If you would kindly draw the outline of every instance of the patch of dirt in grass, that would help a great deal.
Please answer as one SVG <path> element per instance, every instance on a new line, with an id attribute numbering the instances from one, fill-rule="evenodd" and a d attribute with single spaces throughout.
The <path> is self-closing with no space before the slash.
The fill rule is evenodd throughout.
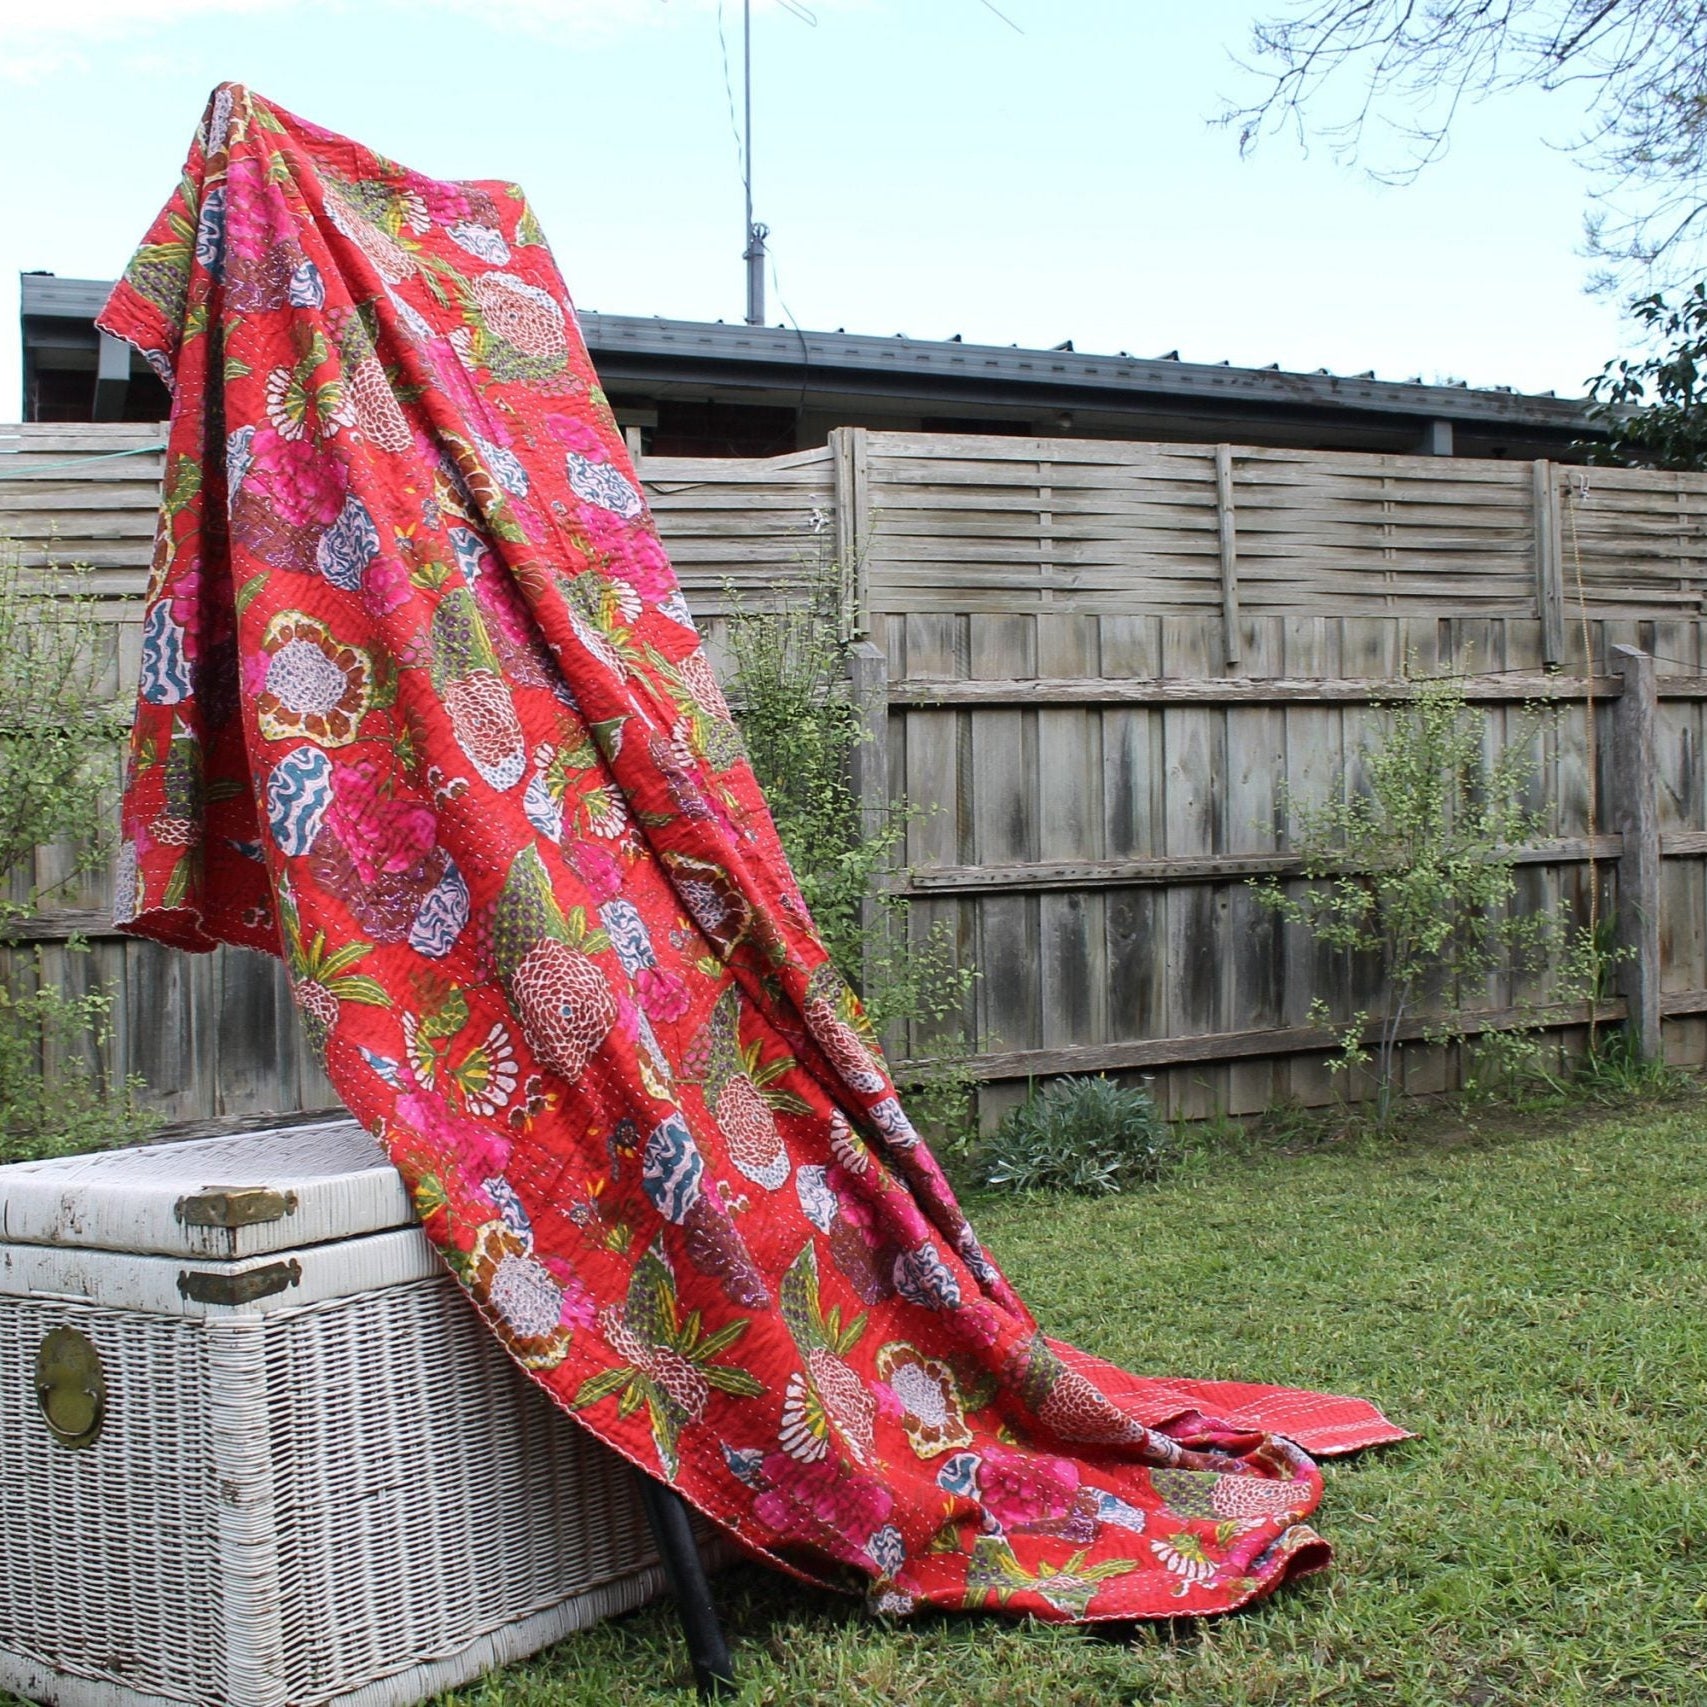
<path id="1" fill-rule="evenodd" d="M 1215 1150 L 1248 1149 L 1295 1157 L 1330 1147 L 1368 1148 L 1386 1151 L 1449 1151 L 1557 1139 L 1614 1117 L 1633 1119 L 1707 1105 L 1707 1080 L 1677 1071 L 1665 1076 L 1655 1088 L 1623 1096 L 1597 1097 L 1569 1092 L 1519 1100 L 1471 1100 L 1457 1094 L 1407 1100 L 1389 1129 L 1383 1131 L 1355 1105 L 1315 1109 L 1280 1105 L 1244 1123 L 1221 1121 L 1209 1137 Z"/>

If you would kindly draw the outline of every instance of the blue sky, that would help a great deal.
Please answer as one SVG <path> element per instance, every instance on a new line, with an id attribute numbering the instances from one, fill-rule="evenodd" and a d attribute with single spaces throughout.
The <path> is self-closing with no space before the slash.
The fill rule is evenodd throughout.
<path id="1" fill-rule="evenodd" d="M 1580 241 L 1585 176 L 1554 144 L 1570 136 L 1574 114 L 1556 98 L 1524 97 L 1468 113 L 1447 159 L 1410 187 L 1381 187 L 1317 149 L 1276 137 L 1242 162 L 1232 133 L 1206 123 L 1226 98 L 1254 87 L 1232 61 L 1264 0 L 998 0 L 1021 35 L 976 0 L 808 0 L 816 27 L 766 0 L 755 6 L 755 211 L 770 224 L 779 296 L 802 326 L 1047 346 L 1072 336 L 1078 348 L 1354 372 L 1575 392 L 1623 340 L 1617 305 L 1585 296 Z M 440 177 L 514 177 L 527 187 L 578 304 L 606 311 L 737 320 L 743 312 L 741 189 L 712 0 L 39 0 L 0 3 L 0 148 L 9 165 L 0 233 L 0 325 L 15 329 L 18 270 L 107 277 L 119 269 L 168 192 L 209 88 L 225 77 Z M 0 419 L 18 408 L 16 333 L 0 330 Z M 723 0 L 735 99 L 739 104 L 739 0 Z"/>

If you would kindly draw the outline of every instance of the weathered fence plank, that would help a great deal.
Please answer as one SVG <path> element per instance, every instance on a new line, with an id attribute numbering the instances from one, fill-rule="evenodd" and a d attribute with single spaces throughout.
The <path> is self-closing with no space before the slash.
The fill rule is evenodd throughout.
<path id="1" fill-rule="evenodd" d="M 1534 526 L 1538 613 L 1541 627 L 1542 662 L 1550 666 L 1559 665 L 1563 652 L 1564 600 L 1561 558 L 1560 506 L 1555 467 L 1543 458 L 1533 463 Z"/>
<path id="2" fill-rule="evenodd" d="M 1707 599 L 1707 477 L 1489 462 L 1224 447 L 841 431 L 827 448 L 763 461 L 644 459 L 640 474 L 715 662 L 732 605 L 773 603 L 838 565 L 845 633 L 871 636 L 853 655 L 853 695 L 875 739 L 860 748 L 853 778 L 868 833 L 892 796 L 915 805 L 897 878 L 912 898 L 915 938 L 941 926 L 982 973 L 966 1017 L 996 1109 L 1034 1072 L 1149 1071 L 1177 1109 L 1254 1109 L 1283 1094 L 1314 1102 L 1338 1092 L 1309 1008 L 1319 996 L 1342 1018 L 1380 998 L 1370 976 L 1256 903 L 1249 878 L 1301 881 L 1286 809 L 1358 786 L 1362 749 L 1420 676 L 1457 671 L 1493 754 L 1529 729 L 1525 706 L 1545 706 L 1534 795 L 1550 832 L 1517 854 L 1528 903 L 1646 922 L 1639 947 L 1656 972 L 1628 998 L 1638 1028 L 1680 1062 L 1707 1058 L 1707 790 L 1703 781 L 1703 614 Z M 332 1095 L 295 1025 L 278 966 L 234 951 L 198 965 L 112 933 L 100 884 L 67 896 L 25 933 L 68 978 L 120 979 L 114 1061 L 153 1076 L 161 1105 L 182 1116 L 306 1106 Z M 148 426 L 0 429 L 0 533 L 21 541 L 27 561 L 90 560 L 113 622 L 113 690 L 131 692 L 161 455 Z M 1620 644 L 1651 654 L 1651 761 L 1626 755 L 1628 716 Z M 1549 998 L 1549 984 L 1500 981 L 1469 997 L 1490 1026 Z M 1406 1085 L 1442 1089 L 1457 1066 L 1418 1039 L 1406 1046 Z M 1624 1000 L 1548 1018 L 1565 1040 L 1625 1015 Z M 94 943 L 84 965 L 57 946 L 75 928 Z M 901 1058 L 928 1051 L 929 1032 L 890 1040 Z"/>
<path id="3" fill-rule="evenodd" d="M 1223 625 L 1225 637 L 1223 656 L 1224 672 L 1229 675 L 1239 673 L 1241 618 L 1238 588 L 1237 534 L 1233 480 L 1233 454 L 1231 445 L 1221 444 L 1216 446 L 1215 467 Z"/>
<path id="4" fill-rule="evenodd" d="M 1628 1003 L 1631 1034 L 1643 1058 L 1657 1060 L 1661 1056 L 1660 859 L 1655 756 L 1657 704 L 1653 658 L 1633 645 L 1613 645 L 1613 662 L 1625 681 L 1616 712 L 1616 824 L 1622 843 L 1619 864 L 1618 939 L 1627 956 L 1619 968 L 1621 987 Z"/>
<path id="5" fill-rule="evenodd" d="M 989 1053 L 979 1059 L 981 1075 L 990 1080 L 1033 1079 L 1065 1074 L 1133 1072 L 1262 1057 L 1297 1063 L 1338 1049 L 1341 1036 L 1330 1028 L 1304 1026 L 1201 1034 L 1056 1049 Z M 1459 1018 L 1466 1036 L 1532 1026 L 1539 1016 L 1527 1009 L 1466 1011 Z M 1559 1028 L 1583 1026 L 1590 1019 L 1587 1003 L 1562 1004 L 1539 1017 L 1547 1024 Z M 1707 991 L 1692 992 L 1666 1005 L 1669 1012 L 1696 1012 L 1707 1006 Z M 1405 1040 L 1422 1040 L 1431 1025 L 1426 1015 L 1401 1022 L 1398 1035 Z M 1598 1015 L 1604 1020 L 1626 1017 L 1623 999 L 1601 1003 Z M 1374 1042 L 1379 1028 L 1369 1027 L 1364 1041 Z"/>
<path id="6" fill-rule="evenodd" d="M 1244 678 L 1208 677 L 1192 680 L 1145 678 L 1127 680 L 1036 678 L 900 681 L 890 687 L 892 706 L 982 706 L 1056 704 L 1239 705 L 1360 705 L 1402 702 L 1415 697 L 1421 672 L 1417 676 L 1356 678 L 1314 677 Z M 1621 689 L 1617 676 L 1583 678 L 1522 670 L 1496 674 L 1462 673 L 1459 682 L 1469 703 L 1502 704 L 1544 703 L 1614 697 Z M 1707 699 L 1707 679 L 1693 676 L 1657 676 L 1656 690 L 1660 698 Z M 1303 643 L 1299 629 L 1291 628 L 1295 656 Z"/>

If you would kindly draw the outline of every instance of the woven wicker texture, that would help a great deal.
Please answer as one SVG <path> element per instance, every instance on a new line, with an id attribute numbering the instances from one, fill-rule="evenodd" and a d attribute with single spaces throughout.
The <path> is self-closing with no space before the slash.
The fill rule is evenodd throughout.
<path id="1" fill-rule="evenodd" d="M 220 1565 L 218 1481 L 206 1394 L 209 1376 L 205 1336 L 196 1322 L 136 1316 L 74 1303 L 10 1298 L 0 1301 L 0 1528 L 7 1559 L 0 1573 L 0 1647 L 63 1669 L 189 1703 L 229 1702 L 223 1640 L 225 1574 Z M 64 1325 L 88 1335 L 100 1353 L 108 1389 L 109 1424 L 95 1447 L 73 1452 L 56 1443 L 38 1412 L 31 1383 L 37 1347 L 49 1331 Z"/>
<path id="2" fill-rule="evenodd" d="M 509 1361 L 447 1275 L 372 1286 L 297 1308 L 275 1298 L 256 1310 L 165 1314 L 4 1293 L 8 1275 L 59 1276 L 55 1289 L 71 1291 L 99 1270 L 128 1263 L 141 1281 L 161 1260 L 0 1246 L 0 1523 L 9 1556 L 0 1577 L 0 1687 L 42 1689 L 42 1675 L 81 1680 L 74 1698 L 120 1704 L 145 1696 L 202 1707 L 309 1707 L 361 1690 L 363 1701 L 408 1702 L 658 1591 L 654 1556 L 628 1466 L 558 1411 Z M 74 1452 L 55 1442 L 38 1413 L 30 1379 L 43 1335 L 66 1325 L 87 1334 L 100 1353 L 109 1393 L 106 1425 L 95 1446 Z M 311 1253 L 318 1269 L 350 1252 L 349 1275 L 373 1279 L 364 1249 L 398 1239 L 391 1234 Z"/>
<path id="3" fill-rule="evenodd" d="M 271 1320 L 267 1336 L 266 1379 L 278 1557 L 279 1618 L 289 1701 L 319 1702 L 370 1679 L 465 1647 L 477 1638 L 589 1588 L 632 1574 L 655 1558 L 630 1470 L 521 1377 L 450 1280 L 387 1290 Z"/>
<path id="4" fill-rule="evenodd" d="M 283 1184 L 313 1184 L 325 1177 L 390 1166 L 378 1145 L 353 1119 L 347 1119 L 104 1151 L 11 1164 L 0 1171 L 8 1191 L 31 1178 L 51 1179 L 66 1187 L 121 1187 L 127 1190 L 187 1189 L 214 1179 L 251 1179 Z"/>
<path id="5" fill-rule="evenodd" d="M 289 1249 L 415 1223 L 406 1191 L 378 1145 L 356 1122 L 345 1120 L 0 1167 L 0 1241 L 222 1258 Z M 179 1210 L 182 1197 L 213 1188 L 265 1187 L 289 1198 L 289 1211 L 276 1219 L 232 1228 L 187 1223 Z"/>

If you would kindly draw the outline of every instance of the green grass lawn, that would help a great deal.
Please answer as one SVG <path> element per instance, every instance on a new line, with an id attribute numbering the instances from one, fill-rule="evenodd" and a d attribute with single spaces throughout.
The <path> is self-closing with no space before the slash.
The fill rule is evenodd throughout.
<path id="1" fill-rule="evenodd" d="M 719 1595 L 749 1704 L 1173 1703 L 1183 1707 L 1423 1704 L 1707 1703 L 1707 1105 L 1695 1101 L 1640 1113 L 1484 1122 L 1481 1131 L 1284 1154 L 1253 1145 L 1214 1163 L 1202 1156 L 1162 1188 L 1110 1201 L 985 1199 L 972 1204 L 981 1231 L 1049 1330 L 1143 1371 L 1273 1380 L 1369 1395 L 1421 1438 L 1331 1465 L 1318 1523 L 1338 1549 L 1332 1573 L 1293 1585 L 1259 1608 L 1203 1624 L 1105 1631 L 1013 1624 L 985 1615 L 877 1623 L 854 1605 L 746 1567 L 719 1578 Z M 686 1659 L 669 1609 L 656 1607 L 571 1639 L 536 1659 L 444 1698 L 447 1707 L 556 1707 L 681 1701 Z"/>

